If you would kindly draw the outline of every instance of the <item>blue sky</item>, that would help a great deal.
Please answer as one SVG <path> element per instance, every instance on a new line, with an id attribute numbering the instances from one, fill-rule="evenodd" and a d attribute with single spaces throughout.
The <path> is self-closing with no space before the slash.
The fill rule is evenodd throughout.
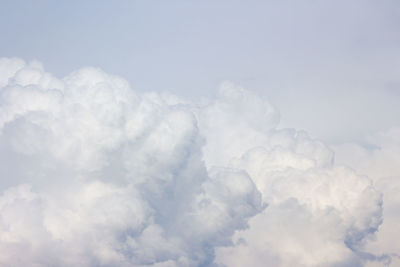
<path id="1" fill-rule="evenodd" d="M 43 1 L 3 1 L 0 13 L 0 29 L 2 37 L 0 48 L 2 56 L 18 56 L 27 60 L 36 59 L 44 63 L 46 69 L 61 77 L 82 66 L 94 66 L 126 78 L 137 91 L 168 91 L 187 97 L 195 97 L 214 94 L 215 90 L 222 81 L 229 80 L 267 96 L 282 112 L 282 126 L 304 128 L 318 137 L 333 141 L 355 140 L 363 133 L 386 128 L 400 123 L 398 115 L 400 54 L 398 48 L 400 44 L 400 7 L 395 1 L 258 1 L 149 1 L 71 1 L 65 2 Z M 326 121 L 330 121 L 329 126 L 320 127 Z"/>

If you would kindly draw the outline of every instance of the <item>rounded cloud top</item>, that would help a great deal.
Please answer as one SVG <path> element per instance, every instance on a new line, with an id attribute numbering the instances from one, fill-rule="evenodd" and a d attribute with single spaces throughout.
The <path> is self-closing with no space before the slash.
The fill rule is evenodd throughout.
<path id="1" fill-rule="evenodd" d="M 27 63 L 19 59 L 0 59 L 0 190 L 0 265 L 9 266 L 267 266 L 358 266 L 373 256 L 362 252 L 365 243 L 377 230 L 382 220 L 382 199 L 368 178 L 359 175 L 349 168 L 335 165 L 332 151 L 321 142 L 310 138 L 305 132 L 278 128 L 279 112 L 267 102 L 253 93 L 229 83 L 224 83 L 215 99 L 195 103 L 156 93 L 139 93 L 132 90 L 126 81 L 95 68 L 83 68 L 60 80 L 46 72 L 39 62 Z"/>

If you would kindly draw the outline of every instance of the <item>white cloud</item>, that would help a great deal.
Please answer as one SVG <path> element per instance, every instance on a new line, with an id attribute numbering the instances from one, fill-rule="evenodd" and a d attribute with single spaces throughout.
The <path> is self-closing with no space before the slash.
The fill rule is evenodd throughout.
<path id="1" fill-rule="evenodd" d="M 363 145 L 351 143 L 339 145 L 335 148 L 338 162 L 345 162 L 352 167 L 357 169 L 359 172 L 367 175 L 373 179 L 375 187 L 383 193 L 383 204 L 384 202 L 383 216 L 384 220 L 375 239 L 367 244 L 367 250 L 377 254 L 388 254 L 392 259 L 393 266 L 400 265 L 400 247 L 398 242 L 400 235 L 398 230 L 400 218 L 399 216 L 400 206 L 400 198 L 398 193 L 400 189 L 400 130 L 397 126 L 386 131 L 380 132 L 367 136 L 363 142 L 367 145 Z"/>
<path id="2" fill-rule="evenodd" d="M 288 129 L 278 130 L 276 126 L 276 114 L 269 105 L 248 92 L 230 87 L 233 93 L 227 95 L 225 87 L 215 103 L 199 111 L 199 122 L 200 130 L 206 138 L 206 144 L 204 148 L 204 156 L 208 166 L 215 164 L 227 164 L 232 168 L 245 170 L 253 180 L 262 194 L 264 204 L 269 207 L 250 220 L 250 228 L 239 232 L 234 236 L 238 246 L 217 249 L 217 262 L 231 266 L 265 266 L 265 261 L 278 262 L 282 266 L 325 266 L 337 264 L 361 264 L 364 260 L 357 252 L 362 250 L 363 243 L 377 230 L 381 222 L 381 194 L 375 190 L 370 179 L 358 175 L 350 169 L 333 164 L 333 152 L 322 143 L 309 138 L 306 133 Z"/>
<path id="3" fill-rule="evenodd" d="M 81 69 L 60 80 L 45 72 L 40 63 L 26 63 L 19 59 L 0 59 L 0 177 L 0 265 L 41 266 L 263 266 L 267 263 L 276 266 L 360 266 L 375 256 L 364 249 L 382 222 L 382 196 L 369 179 L 348 168 L 334 164 L 333 153 L 326 145 L 309 137 L 305 132 L 288 129 L 278 129 L 279 113 L 265 101 L 252 93 L 228 83 L 222 85 L 218 97 L 207 102 L 190 103 L 173 96 L 153 93 L 141 94 L 133 92 L 126 81 L 94 68 Z"/>

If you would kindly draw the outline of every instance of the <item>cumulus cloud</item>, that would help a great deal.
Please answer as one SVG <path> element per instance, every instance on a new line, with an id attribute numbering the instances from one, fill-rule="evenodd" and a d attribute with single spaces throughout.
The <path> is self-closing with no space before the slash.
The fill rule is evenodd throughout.
<path id="1" fill-rule="evenodd" d="M 46 72 L 39 62 L 27 63 L 19 59 L 0 59 L 0 190 L 0 265 L 11 266 L 304 266 L 363 266 L 368 260 L 384 261 L 388 259 L 364 250 L 382 222 L 382 194 L 370 179 L 349 168 L 334 163 L 334 152 L 321 142 L 313 139 L 305 132 L 278 128 L 279 112 L 262 98 L 230 83 L 224 83 L 215 99 L 193 103 L 174 96 L 154 93 L 139 94 L 132 90 L 126 81 L 95 68 L 79 69 L 61 80 Z"/>
<path id="2" fill-rule="evenodd" d="M 375 187 L 383 193 L 384 208 L 383 213 L 384 220 L 374 240 L 367 244 L 367 250 L 376 254 L 386 254 L 391 258 L 393 266 L 400 265 L 400 247 L 398 242 L 400 235 L 398 230 L 400 218 L 400 198 L 398 193 L 400 189 L 400 127 L 394 127 L 385 131 L 379 132 L 365 137 L 362 144 L 349 143 L 338 145 L 335 149 L 337 152 L 337 161 L 341 163 L 345 163 L 362 173 L 369 176 L 374 182 Z M 371 263 L 370 266 L 376 266 Z"/>
<path id="3" fill-rule="evenodd" d="M 226 164 L 231 168 L 245 170 L 256 184 L 262 195 L 263 201 L 269 207 L 250 219 L 250 228 L 236 233 L 234 239 L 237 246 L 217 249 L 217 262 L 229 266 L 264 266 L 269 261 L 271 265 L 290 266 L 316 266 L 341 265 L 350 266 L 361 265 L 366 260 L 360 253 L 364 243 L 378 228 L 382 220 L 382 198 L 369 179 L 346 167 L 333 165 L 333 152 L 321 142 L 311 139 L 306 133 L 288 129 L 276 129 L 277 115 L 270 106 L 243 89 L 223 86 L 221 95 L 212 105 L 200 111 L 199 125 L 207 141 L 204 150 L 204 155 L 207 165 Z"/>

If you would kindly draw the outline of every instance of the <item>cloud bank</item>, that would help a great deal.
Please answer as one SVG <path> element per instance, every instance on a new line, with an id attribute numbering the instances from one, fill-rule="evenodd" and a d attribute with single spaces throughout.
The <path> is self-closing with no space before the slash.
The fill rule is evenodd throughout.
<path id="1" fill-rule="evenodd" d="M 186 101 L 170 94 L 138 93 L 131 89 L 126 81 L 95 68 L 82 68 L 61 79 L 47 73 L 39 62 L 25 62 L 19 59 L 2 58 L 0 64 L 0 265 L 5 266 L 363 266 L 372 262 L 388 264 L 391 258 L 382 251 L 365 249 L 383 222 L 383 189 L 375 185 L 373 180 L 341 164 L 335 164 L 333 151 L 321 142 L 310 138 L 307 133 L 290 129 L 279 129 L 279 112 L 266 101 L 248 91 L 229 83 L 222 84 L 216 98 L 198 102 Z"/>

